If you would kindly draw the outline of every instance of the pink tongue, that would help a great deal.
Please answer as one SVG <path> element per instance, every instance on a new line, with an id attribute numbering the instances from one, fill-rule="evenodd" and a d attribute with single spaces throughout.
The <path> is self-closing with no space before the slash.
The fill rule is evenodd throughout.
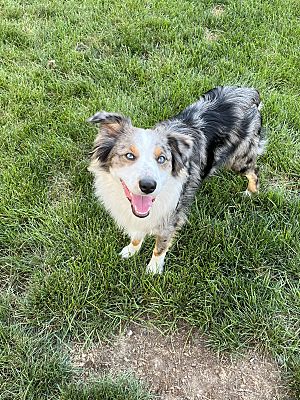
<path id="1" fill-rule="evenodd" d="M 152 205 L 153 198 L 151 196 L 147 196 L 137 195 L 131 194 L 131 202 L 134 209 L 137 214 L 144 215 L 148 214 L 150 209 Z"/>

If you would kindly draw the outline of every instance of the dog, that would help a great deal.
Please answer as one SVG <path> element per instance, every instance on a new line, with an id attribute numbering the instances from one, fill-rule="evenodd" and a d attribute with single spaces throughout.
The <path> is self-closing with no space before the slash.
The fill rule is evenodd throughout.
<path id="1" fill-rule="evenodd" d="M 262 132 L 261 104 L 259 94 L 254 88 L 221 86 L 208 91 L 197 101 L 172 118 L 159 123 L 152 130 L 133 127 L 129 118 L 116 113 L 98 112 L 87 120 L 99 126 L 99 132 L 95 140 L 91 155 L 89 170 L 94 176 L 95 193 L 118 224 L 131 238 L 130 244 L 124 247 L 120 254 L 124 259 L 134 255 L 141 247 L 144 237 L 149 234 L 157 236 L 152 257 L 147 267 L 148 272 L 160 274 L 163 270 L 164 260 L 175 234 L 186 220 L 189 208 L 201 183 L 221 167 L 225 167 L 247 177 L 248 183 L 246 193 L 250 195 L 258 191 L 259 180 L 256 162 L 258 156 L 262 154 L 265 142 Z"/>

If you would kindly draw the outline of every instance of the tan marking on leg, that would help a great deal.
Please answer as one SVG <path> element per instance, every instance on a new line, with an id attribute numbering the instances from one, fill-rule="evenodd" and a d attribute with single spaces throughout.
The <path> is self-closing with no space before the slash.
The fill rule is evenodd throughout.
<path id="1" fill-rule="evenodd" d="M 147 271 L 153 273 L 161 273 L 163 272 L 164 260 L 167 252 L 171 244 L 172 239 L 172 235 L 168 235 L 163 237 L 159 236 L 156 237 L 156 241 L 152 257 L 147 267 Z"/>
<path id="2" fill-rule="evenodd" d="M 169 246 L 170 245 L 165 246 L 162 246 L 161 243 L 161 239 L 158 235 L 158 237 L 156 237 L 156 241 L 155 246 L 153 251 L 153 255 L 156 257 L 160 256 L 165 252 L 166 252 Z"/>
<path id="3" fill-rule="evenodd" d="M 132 239 L 129 245 L 126 246 L 121 250 L 120 255 L 124 258 L 128 258 L 135 254 L 137 252 L 138 252 L 141 247 L 143 240 L 143 238 L 139 239 Z"/>
<path id="4" fill-rule="evenodd" d="M 154 248 L 153 255 L 156 257 L 160 256 L 161 254 L 162 256 L 163 251 L 160 251 L 160 252 L 156 250 L 158 249 Z"/>
<path id="5" fill-rule="evenodd" d="M 153 251 L 153 255 L 156 257 L 160 256 L 164 251 L 165 251 L 167 250 L 159 249 L 158 250 L 157 243 L 158 240 L 156 238 L 156 243 Z"/>
<path id="6" fill-rule="evenodd" d="M 258 179 L 257 175 L 253 172 L 250 172 L 245 174 L 246 178 L 247 176 L 248 182 L 247 190 L 252 193 L 256 193 L 258 190 Z"/>
<path id="7" fill-rule="evenodd" d="M 131 244 L 136 247 L 137 246 L 140 244 L 141 240 L 135 239 L 131 241 Z"/>
<path id="8" fill-rule="evenodd" d="M 155 248 L 154 246 L 153 255 L 156 257 L 158 257 L 167 252 L 170 246 L 171 246 L 172 238 L 164 239 L 162 237 L 158 236 L 156 238 Z"/>

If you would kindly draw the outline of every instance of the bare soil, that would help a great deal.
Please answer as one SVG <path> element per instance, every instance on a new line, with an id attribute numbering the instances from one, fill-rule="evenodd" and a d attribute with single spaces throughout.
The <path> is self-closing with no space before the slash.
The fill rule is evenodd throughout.
<path id="1" fill-rule="evenodd" d="M 252 352 L 238 358 L 221 357 L 207 347 L 207 342 L 198 334 L 182 328 L 179 333 L 168 336 L 163 335 L 157 330 L 134 325 L 123 334 L 115 338 L 114 342 L 95 345 L 88 350 L 84 350 L 82 345 L 74 344 L 71 353 L 71 359 L 75 367 L 80 367 L 79 378 L 83 380 L 109 373 L 115 375 L 124 372 L 131 372 L 147 386 L 159 399 L 166 400 L 201 399 L 206 400 L 265 400 L 286 399 L 286 391 L 277 365 L 270 358 L 264 357 L 256 352 Z"/>

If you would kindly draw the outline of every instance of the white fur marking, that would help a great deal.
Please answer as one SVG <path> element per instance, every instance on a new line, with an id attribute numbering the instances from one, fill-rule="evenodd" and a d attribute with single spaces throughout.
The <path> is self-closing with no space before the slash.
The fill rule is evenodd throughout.
<path id="1" fill-rule="evenodd" d="M 152 257 L 149 263 L 148 263 L 146 271 L 149 273 L 157 274 L 161 274 L 163 271 L 164 261 L 166 253 L 166 252 L 159 256 L 152 255 Z"/>
<path id="2" fill-rule="evenodd" d="M 138 252 L 141 247 L 142 243 L 142 241 L 138 244 L 140 245 L 135 246 L 131 243 L 123 248 L 119 254 L 120 254 L 122 258 L 128 258 L 132 256 L 137 252 Z"/>
<path id="3" fill-rule="evenodd" d="M 245 197 L 251 197 L 252 195 L 252 194 L 247 188 L 246 190 L 242 192 Z"/>

